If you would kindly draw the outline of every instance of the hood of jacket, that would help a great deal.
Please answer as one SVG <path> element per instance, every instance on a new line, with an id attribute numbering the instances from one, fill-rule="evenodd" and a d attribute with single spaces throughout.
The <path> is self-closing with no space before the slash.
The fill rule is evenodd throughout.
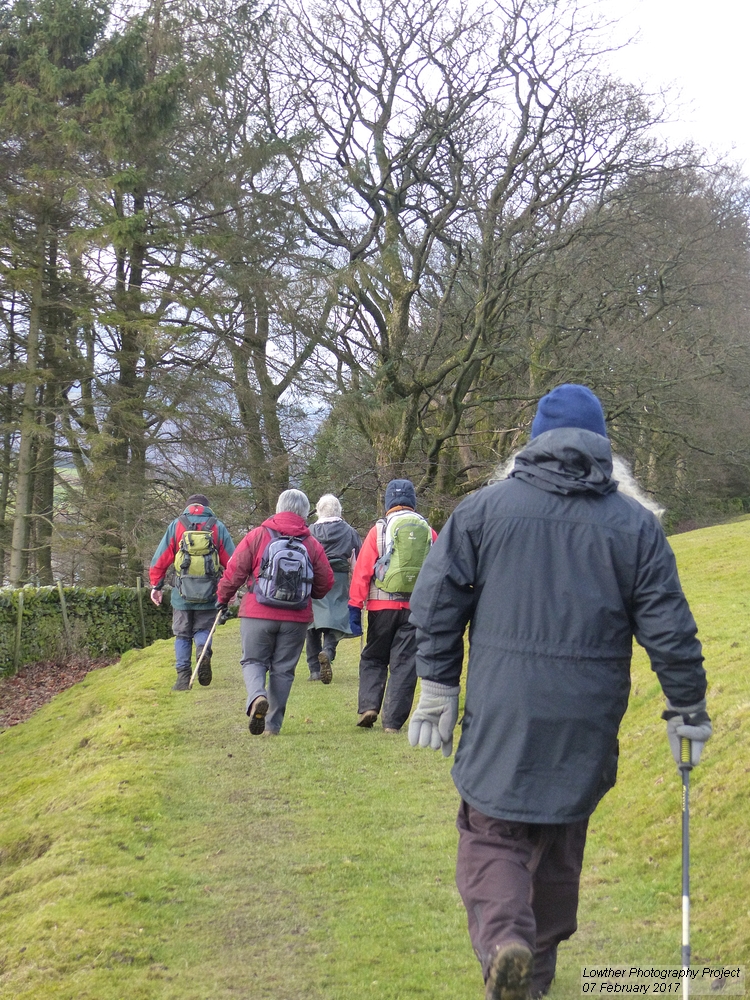
<path id="1" fill-rule="evenodd" d="M 184 509 L 183 514 L 196 519 L 203 520 L 216 516 L 210 507 L 199 504 L 190 504 Z"/>
<path id="2" fill-rule="evenodd" d="M 310 534 L 306 521 L 301 516 L 291 512 L 282 512 L 273 515 L 262 522 L 262 526 L 272 529 L 284 535 L 304 538 Z"/>
<path id="3" fill-rule="evenodd" d="M 608 438 L 588 430 L 576 428 L 556 428 L 543 433 L 534 439 L 516 457 L 514 467 L 509 477 L 518 478 L 548 492 L 566 495 L 581 494 L 605 495 L 617 490 L 617 482 L 612 477 L 613 468 L 611 446 Z"/>
<path id="4" fill-rule="evenodd" d="M 353 550 L 358 551 L 361 544 L 355 531 L 348 523 L 341 518 L 335 519 L 320 519 L 310 526 L 310 534 L 320 542 L 329 560 L 348 560 Z"/>

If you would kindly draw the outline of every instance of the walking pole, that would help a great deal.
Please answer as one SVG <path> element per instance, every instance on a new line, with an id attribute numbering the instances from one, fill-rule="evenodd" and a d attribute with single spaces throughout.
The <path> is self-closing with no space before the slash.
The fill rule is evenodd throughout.
<path id="1" fill-rule="evenodd" d="M 690 937 L 690 901 L 689 878 L 689 774 L 692 769 L 691 756 L 691 740 L 682 736 L 680 746 L 680 755 L 681 759 L 679 767 L 682 777 L 682 950 L 683 1000 L 687 1000 L 689 995 Z"/>
<path id="2" fill-rule="evenodd" d="M 210 646 L 211 639 L 216 629 L 223 612 L 222 610 L 219 610 L 213 624 L 203 648 L 203 649 L 194 669 L 189 682 L 189 689 L 191 689 L 201 663 L 206 653 Z"/>

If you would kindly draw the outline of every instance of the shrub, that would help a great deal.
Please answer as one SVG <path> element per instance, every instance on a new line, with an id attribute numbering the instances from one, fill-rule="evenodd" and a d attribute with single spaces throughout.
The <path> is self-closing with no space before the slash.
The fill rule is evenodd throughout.
<path id="1" fill-rule="evenodd" d="M 67 631 L 64 623 L 59 589 L 55 587 L 0 589 L 0 674 L 11 673 L 16 665 L 44 660 L 63 661 L 72 655 L 85 655 L 95 658 L 116 656 L 131 648 L 144 646 L 137 589 L 119 586 L 99 588 L 64 587 L 63 591 L 68 623 Z M 155 607 L 149 599 L 149 591 L 145 588 L 141 593 L 146 644 L 172 636 L 169 591 L 165 589 L 165 599 L 161 607 Z M 20 649 L 16 651 L 19 599 L 23 593 L 23 601 Z"/>

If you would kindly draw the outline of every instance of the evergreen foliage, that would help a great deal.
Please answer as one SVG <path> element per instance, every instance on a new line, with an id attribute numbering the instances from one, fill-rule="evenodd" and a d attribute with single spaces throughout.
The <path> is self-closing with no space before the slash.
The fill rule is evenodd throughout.
<path id="1" fill-rule="evenodd" d="M 297 0 L 283 0 L 271 11 L 246 0 L 206 0 L 184 7 L 150 0 L 128 7 L 105 0 L 13 0 L 0 10 L 0 578 L 15 586 L 64 579 L 87 585 L 134 584 L 164 528 L 191 491 L 210 492 L 222 501 L 217 513 L 237 536 L 273 511 L 279 491 L 304 480 L 311 492 L 340 492 L 362 530 L 376 516 L 384 484 L 395 474 L 415 479 L 422 508 L 436 525 L 526 439 L 537 398 L 560 381 L 583 381 L 602 396 L 614 442 L 675 523 L 711 521 L 750 503 L 750 421 L 744 399 L 750 370 L 748 182 L 731 164 L 713 163 L 697 148 L 667 149 L 654 139 L 653 127 L 668 109 L 657 99 L 596 71 L 606 40 L 589 7 L 579 1 L 498 3 L 469 9 L 445 0 L 328 0 L 312 10 Z"/>
<path id="2" fill-rule="evenodd" d="M 135 588 L 112 586 L 100 588 L 64 587 L 63 591 L 68 622 L 66 630 L 58 587 L 6 589 L 0 591 L 0 675 L 11 672 L 14 666 L 43 660 L 64 660 L 74 655 L 95 658 L 112 657 L 143 645 L 138 593 Z M 150 602 L 147 589 L 141 593 L 147 645 L 157 640 L 171 637 L 171 617 L 167 590 L 164 604 L 158 608 Z M 16 652 L 19 600 L 21 593 L 23 598 L 20 650 Z"/>

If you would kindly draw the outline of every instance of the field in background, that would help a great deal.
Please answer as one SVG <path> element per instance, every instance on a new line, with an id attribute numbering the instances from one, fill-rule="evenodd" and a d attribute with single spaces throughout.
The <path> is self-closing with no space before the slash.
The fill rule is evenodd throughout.
<path id="1" fill-rule="evenodd" d="M 483 990 L 453 880 L 456 794 L 442 756 L 409 748 L 406 738 L 356 728 L 356 640 L 342 644 L 331 687 L 307 683 L 302 663 L 279 739 L 248 736 L 238 661 L 239 627 L 231 622 L 218 633 L 213 686 L 177 696 L 169 690 L 173 677 L 170 642 L 133 652 L 60 695 L 28 722 L 0 734 L 2 804 L 0 815 L 0 998 L 98 1000 L 293 1000 L 444 998 L 481 1000 Z M 750 963 L 749 783 L 750 685 L 747 674 L 750 549 L 750 520 L 681 535 L 672 540 L 705 648 L 716 734 L 692 780 L 693 953 L 695 962 Z M 659 688 L 643 656 L 635 658 L 633 694 L 622 732 L 620 781 L 592 818 L 577 935 L 560 949 L 559 975 L 550 1000 L 579 996 L 580 965 L 625 962 L 679 964 L 680 926 L 680 780 L 668 750 Z"/>

